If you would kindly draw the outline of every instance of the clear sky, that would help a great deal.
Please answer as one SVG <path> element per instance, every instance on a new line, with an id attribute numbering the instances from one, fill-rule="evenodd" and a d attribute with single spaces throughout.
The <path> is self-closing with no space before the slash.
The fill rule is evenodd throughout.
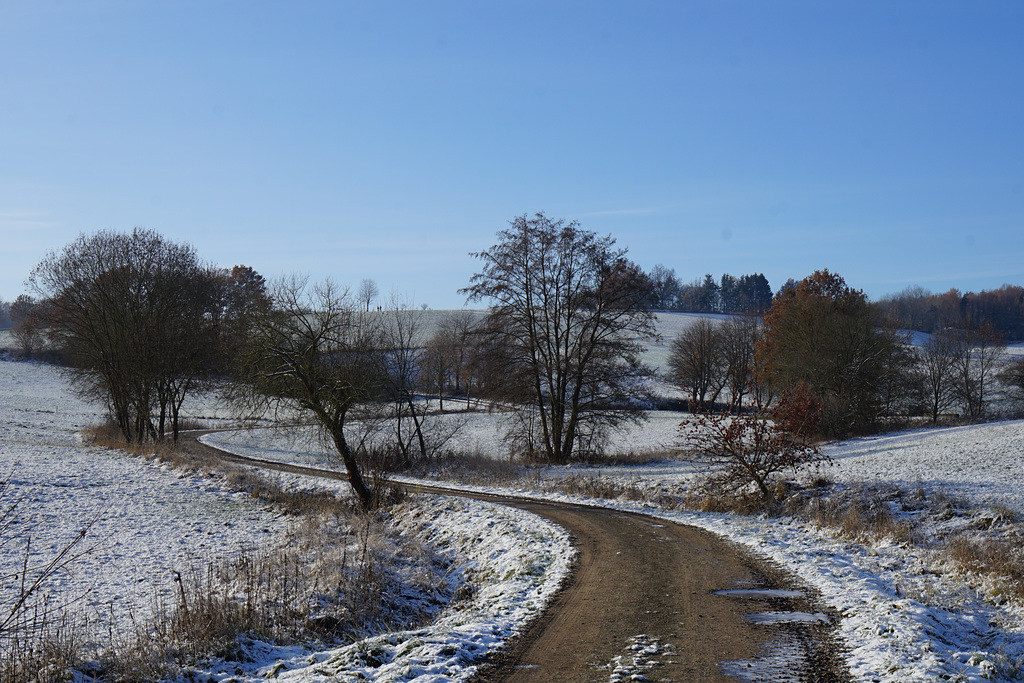
<path id="1" fill-rule="evenodd" d="M 638 1 L 296 2 L 0 0 L 0 298 L 14 299 L 35 263 L 84 232 L 142 226 L 195 246 L 201 258 L 221 266 L 249 264 L 270 279 L 296 271 L 355 285 L 369 276 L 384 290 L 437 309 L 463 306 L 459 290 L 479 266 L 467 253 L 487 249 L 513 216 L 542 211 L 614 237 L 644 269 L 662 262 L 686 282 L 702 275 L 765 273 L 773 288 L 826 266 L 874 298 L 917 284 L 932 291 L 989 289 L 1024 282 L 1024 1 Z"/>

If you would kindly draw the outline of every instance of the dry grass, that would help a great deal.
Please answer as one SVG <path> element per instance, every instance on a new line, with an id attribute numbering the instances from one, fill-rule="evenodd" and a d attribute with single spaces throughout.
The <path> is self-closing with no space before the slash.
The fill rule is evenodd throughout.
<path id="1" fill-rule="evenodd" d="M 544 488 L 549 491 L 591 498 L 615 499 L 637 501 L 646 501 L 647 493 L 634 482 L 622 482 L 611 478 L 582 474 L 574 474 L 566 477 L 551 480 L 547 482 Z"/>
<path id="2" fill-rule="evenodd" d="M 36 605 L 22 613 L 0 638 L 0 681 L 15 683 L 61 683 L 68 680 L 68 672 L 74 666 L 80 663 L 82 650 L 81 625 L 72 621 L 72 617 L 64 610 L 56 610 L 45 604 Z"/>
<path id="3" fill-rule="evenodd" d="M 402 472 L 442 481 L 451 481 L 480 486 L 495 486 L 512 485 L 522 480 L 529 470 L 523 466 L 504 460 L 499 460 L 477 451 L 460 451 L 446 450 L 429 460 L 416 463 Z"/>
<path id="4" fill-rule="evenodd" d="M 273 548 L 249 550 L 230 560 L 209 564 L 203 571 L 178 577 L 178 598 L 168 604 L 156 604 L 153 618 L 137 622 L 128 636 L 110 635 L 107 643 L 85 645 L 71 610 L 27 611 L 0 653 L 0 680 L 4 683 L 48 683 L 68 680 L 72 669 L 91 679 L 119 683 L 139 683 L 178 674 L 185 667 L 210 656 L 243 659 L 239 638 L 244 635 L 282 644 L 310 642 L 345 643 L 385 629 L 417 627 L 452 599 L 451 588 L 443 579 L 448 562 L 392 521 L 403 509 L 391 507 L 369 514 L 358 513 L 351 503 L 325 491 L 292 491 L 248 468 L 225 465 L 207 455 L 208 451 L 189 442 L 125 445 L 117 430 L 105 425 L 87 430 L 90 442 L 166 462 L 179 469 L 221 479 L 235 490 L 242 491 L 293 516 L 289 532 Z M 401 496 L 380 477 L 373 482 L 392 505 L 399 505 Z"/>
<path id="5" fill-rule="evenodd" d="M 280 644 L 316 642 L 335 644 L 351 642 L 377 630 L 416 627 L 431 616 L 438 607 L 451 598 L 450 588 L 436 577 L 444 575 L 445 561 L 395 527 L 382 512 L 372 515 L 304 517 L 274 549 L 249 551 L 230 561 L 210 566 L 201 574 L 180 577 L 178 601 L 160 608 L 155 619 L 139 626 L 133 639 L 116 644 L 100 658 L 102 679 L 114 683 L 139 683 L 163 676 L 211 656 L 237 661 L 246 658 L 238 640 L 242 635 Z M 410 592 L 431 596 L 432 600 L 403 601 Z"/>
<path id="6" fill-rule="evenodd" d="M 842 488 L 828 485 L 794 491 L 784 502 L 782 509 L 785 513 L 811 522 L 818 526 L 838 530 L 844 537 L 863 542 L 869 542 L 887 539 L 894 542 L 911 544 L 918 541 L 913 522 L 908 519 L 903 519 L 893 510 L 905 510 L 901 503 L 906 494 L 895 488 L 864 487 Z"/>
<path id="7" fill-rule="evenodd" d="M 35 523 L 25 511 L 27 497 L 13 495 L 9 481 L 0 481 L 0 553 L 20 559 L 13 573 L 0 577 L 4 590 L 0 600 L 0 681 L 34 681 L 38 683 L 60 680 L 77 657 L 80 650 L 81 622 L 70 615 L 69 606 L 83 596 L 60 596 L 59 600 L 48 594 L 47 587 L 51 579 L 65 571 L 95 548 L 94 539 L 86 537 L 97 519 L 91 520 L 52 554 L 44 555 L 35 550 L 32 543 L 36 530 Z"/>
<path id="8" fill-rule="evenodd" d="M 975 539 L 961 537 L 952 539 L 945 545 L 944 553 L 964 571 L 987 578 L 992 584 L 990 592 L 997 598 L 1004 596 L 1011 596 L 1017 599 L 1024 599 L 1024 545 L 1018 540 L 1014 542 L 1004 538 L 990 538 Z"/>

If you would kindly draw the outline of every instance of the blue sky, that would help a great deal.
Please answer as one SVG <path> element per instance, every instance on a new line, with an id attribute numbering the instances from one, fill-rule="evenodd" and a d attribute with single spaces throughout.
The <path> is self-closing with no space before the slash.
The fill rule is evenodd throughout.
<path id="1" fill-rule="evenodd" d="M 988 289 L 1024 281 L 1024 2 L 591 2 L 143 2 L 0 2 L 0 298 L 13 299 L 36 262 L 84 232 L 142 226 L 195 246 L 201 258 L 218 265 L 250 264 L 269 279 L 297 271 L 354 285 L 368 277 L 407 300 L 441 309 L 464 305 L 458 292 L 479 266 L 467 253 L 487 249 L 513 216 L 542 211 L 616 238 L 645 269 L 662 262 L 686 282 L 703 275 L 765 273 L 773 287 L 827 267 L 874 298 L 917 284 L 931 291 Z"/>

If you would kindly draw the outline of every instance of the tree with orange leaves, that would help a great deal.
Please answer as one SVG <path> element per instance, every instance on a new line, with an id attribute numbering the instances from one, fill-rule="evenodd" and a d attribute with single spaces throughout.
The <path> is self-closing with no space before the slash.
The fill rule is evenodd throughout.
<path id="1" fill-rule="evenodd" d="M 823 436 L 841 436 L 869 430 L 876 425 L 885 410 L 881 395 L 886 374 L 894 369 L 901 355 L 900 339 L 894 331 L 881 328 L 876 324 L 874 313 L 864 293 L 849 287 L 842 277 L 827 270 L 820 270 L 807 277 L 795 287 L 779 292 L 764 319 L 764 333 L 757 347 L 757 363 L 763 370 L 763 377 L 779 394 L 805 383 L 821 400 L 819 431 Z"/>

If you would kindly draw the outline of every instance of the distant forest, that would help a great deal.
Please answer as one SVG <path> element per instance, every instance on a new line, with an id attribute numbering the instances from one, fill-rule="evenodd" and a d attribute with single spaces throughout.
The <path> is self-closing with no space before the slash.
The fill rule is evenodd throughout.
<path id="1" fill-rule="evenodd" d="M 977 329 L 986 323 L 1009 341 L 1024 341 L 1024 286 L 1005 285 L 997 290 L 962 293 L 955 288 L 938 295 L 916 286 L 885 297 L 874 303 L 880 323 L 888 323 L 900 328 L 930 333 L 947 328 Z M 725 273 L 717 281 L 710 273 L 685 284 L 679 281 L 673 269 L 657 263 L 648 274 L 652 284 L 652 308 L 656 310 L 699 313 L 764 313 L 772 304 L 773 292 L 764 274 L 733 276 Z M 791 279 L 780 287 L 780 292 L 795 286 L 796 282 Z"/>
<path id="2" fill-rule="evenodd" d="M 652 296 L 651 307 L 656 310 L 702 313 L 762 313 L 770 307 L 773 295 L 768 281 L 763 274 L 743 275 L 738 278 L 724 273 L 718 281 L 710 273 L 686 285 L 679 281 L 673 270 L 657 263 L 648 275 L 652 284 Z"/>
<path id="3" fill-rule="evenodd" d="M 987 323 L 996 331 L 1012 341 L 1024 340 L 1024 287 L 1013 285 L 1004 285 L 999 289 L 977 293 L 970 292 L 962 293 L 955 288 L 941 294 L 934 294 L 916 286 L 886 297 L 875 303 L 880 318 L 891 322 L 904 329 L 910 329 L 929 333 L 946 328 L 960 328 L 975 329 Z"/>
<path id="4" fill-rule="evenodd" d="M 962 293 L 956 288 L 937 295 L 917 286 L 909 287 L 901 292 L 886 296 L 874 303 L 880 322 L 887 322 L 900 328 L 930 333 L 947 328 L 978 328 L 986 322 L 1009 341 L 1024 341 L 1024 286 L 1004 285 L 996 290 Z M 733 276 L 725 273 L 717 281 L 710 273 L 687 284 L 680 283 L 673 270 L 657 263 L 648 274 L 652 284 L 651 307 L 656 310 L 699 313 L 764 313 L 771 305 L 774 294 L 764 274 Z M 0 330 L 12 327 L 12 312 L 17 313 L 18 302 L 0 301 Z M 780 287 L 780 291 L 796 285 L 791 279 Z"/>

